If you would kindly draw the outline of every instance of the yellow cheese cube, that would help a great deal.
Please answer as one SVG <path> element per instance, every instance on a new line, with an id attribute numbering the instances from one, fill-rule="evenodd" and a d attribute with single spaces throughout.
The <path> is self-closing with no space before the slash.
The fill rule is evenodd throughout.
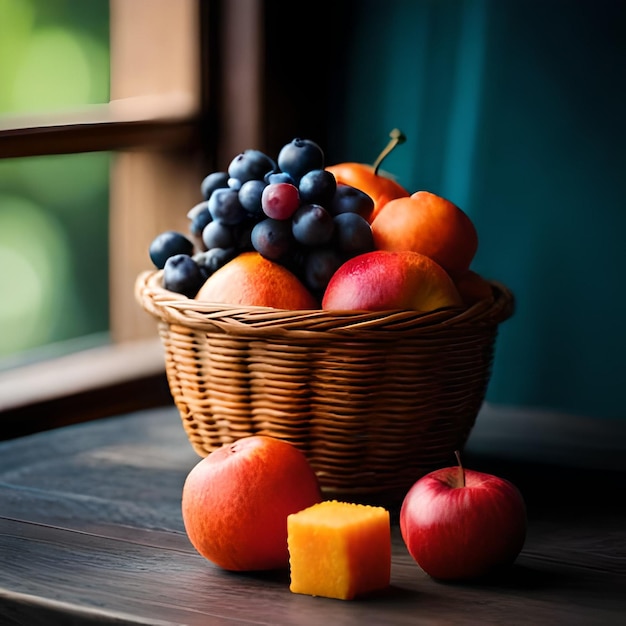
<path id="1" fill-rule="evenodd" d="M 391 557 L 391 533 L 389 512 L 382 507 L 334 501 L 323 501 L 297 513 L 289 515 L 287 519 L 290 566 L 290 592 L 348 600 L 361 595 L 388 587 L 390 583 Z"/>

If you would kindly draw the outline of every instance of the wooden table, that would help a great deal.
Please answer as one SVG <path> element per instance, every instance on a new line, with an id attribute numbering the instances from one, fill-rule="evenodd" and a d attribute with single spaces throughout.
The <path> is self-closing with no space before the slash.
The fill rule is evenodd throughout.
<path id="1" fill-rule="evenodd" d="M 293 594 L 288 589 L 288 573 L 236 574 L 220 570 L 196 553 L 185 535 L 180 512 L 181 489 L 186 474 L 199 459 L 188 444 L 175 408 L 169 407 L 47 431 L 0 444 L 0 624 L 36 626 L 54 624 L 146 624 L 155 625 L 271 624 L 324 625 L 479 624 L 626 625 L 626 513 L 624 475 L 526 465 L 472 455 L 471 442 L 466 453 L 466 466 L 493 471 L 516 481 L 528 502 L 529 532 L 523 551 L 510 571 L 499 579 L 469 584 L 443 584 L 428 578 L 410 558 L 394 523 L 392 578 L 388 591 L 362 600 L 344 601 Z"/>

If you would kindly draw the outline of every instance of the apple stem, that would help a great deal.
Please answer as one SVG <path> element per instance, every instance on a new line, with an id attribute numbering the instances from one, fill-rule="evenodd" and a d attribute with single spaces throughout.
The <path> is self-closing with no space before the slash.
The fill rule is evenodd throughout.
<path id="1" fill-rule="evenodd" d="M 405 142 L 406 140 L 406 136 L 399 129 L 395 128 L 390 133 L 390 140 L 387 145 L 379 155 L 373 165 L 374 169 L 374 174 L 378 176 L 378 171 L 380 166 L 385 158 L 392 152 L 395 147 Z"/>
<path id="2" fill-rule="evenodd" d="M 465 481 L 465 473 L 464 468 L 461 461 L 460 452 L 456 449 L 455 454 L 459 468 L 459 486 L 461 487 L 465 487 L 466 482 Z"/>

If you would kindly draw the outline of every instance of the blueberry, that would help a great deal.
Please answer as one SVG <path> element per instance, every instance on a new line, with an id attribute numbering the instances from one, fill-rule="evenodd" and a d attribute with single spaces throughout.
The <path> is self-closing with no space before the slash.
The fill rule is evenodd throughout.
<path id="1" fill-rule="evenodd" d="M 255 180 L 250 180 L 243 183 L 238 194 L 239 202 L 250 216 L 262 217 L 263 215 L 261 200 L 263 191 L 267 184 L 265 181 Z"/>
<path id="2" fill-rule="evenodd" d="M 174 231 L 165 231 L 157 236 L 151 243 L 149 247 L 149 255 L 151 260 L 157 269 L 163 269 L 169 257 L 179 254 L 184 254 L 191 255 L 193 252 L 193 243 L 181 233 Z"/>
<path id="3" fill-rule="evenodd" d="M 328 204 L 328 210 L 334 215 L 349 212 L 356 213 L 364 217 L 370 215 L 374 208 L 374 201 L 369 195 L 358 189 L 349 185 L 343 184 L 338 184 L 334 196 Z"/>
<path id="4" fill-rule="evenodd" d="M 208 277 L 210 275 L 218 269 L 237 256 L 238 252 L 235 248 L 213 248 L 211 249 L 194 255 L 193 259 L 205 272 Z"/>
<path id="5" fill-rule="evenodd" d="M 367 220 L 357 213 L 350 212 L 346 212 L 335 215 L 333 219 L 335 226 L 333 237 L 334 248 L 350 257 L 356 256 L 374 250 L 375 246 L 371 226 Z"/>
<path id="6" fill-rule="evenodd" d="M 325 207 L 332 199 L 336 191 L 337 185 L 335 177 L 331 172 L 323 169 L 317 169 L 309 171 L 302 176 L 299 183 L 299 192 L 302 203 L 310 203 L 319 204 Z"/>
<path id="7" fill-rule="evenodd" d="M 186 296 L 190 298 L 194 297 L 204 282 L 205 278 L 205 274 L 191 256 L 186 254 L 177 254 L 168 258 L 163 269 L 163 284 L 164 288 Z"/>
<path id="8" fill-rule="evenodd" d="M 187 213 L 187 217 L 190 221 L 190 233 L 196 236 L 201 236 L 202 233 L 207 224 L 213 220 L 212 216 L 208 208 L 208 201 L 204 200 L 196 205 Z"/>
<path id="9" fill-rule="evenodd" d="M 267 259 L 278 261 L 290 253 L 294 245 L 294 239 L 291 230 L 290 220 L 277 220 L 270 218 L 266 218 L 255 225 L 251 232 L 251 242 L 254 249 Z"/>
<path id="10" fill-rule="evenodd" d="M 307 286 L 313 293 L 320 294 L 326 288 L 332 276 L 342 264 L 345 260 L 345 256 L 339 251 L 333 248 L 315 248 L 307 255 L 304 270 L 304 281 Z"/>
<path id="11" fill-rule="evenodd" d="M 285 145 L 280 151 L 278 157 L 278 166 L 282 172 L 286 172 L 298 183 L 303 175 L 312 170 L 324 168 L 324 153 L 318 144 L 313 141 L 308 139 L 294 138 L 291 142 Z"/>
<path id="12" fill-rule="evenodd" d="M 247 212 L 240 203 L 238 191 L 230 188 L 218 189 L 213 192 L 208 202 L 208 207 L 213 219 L 227 225 L 236 225 L 241 223 L 247 218 Z"/>
<path id="13" fill-rule="evenodd" d="M 238 178 L 232 178 L 232 177 L 228 179 L 228 186 L 229 188 L 234 190 L 239 191 L 242 185 L 242 181 Z"/>
<path id="14" fill-rule="evenodd" d="M 268 156 L 264 153 L 258 150 L 252 149 L 248 149 L 233 158 L 228 168 L 228 173 L 230 177 L 240 180 L 242 184 L 249 180 L 255 179 L 258 180 L 263 180 L 264 176 L 269 172 L 277 169 L 276 163 Z"/>
<path id="15" fill-rule="evenodd" d="M 186 216 L 189 220 L 193 220 L 198 214 L 203 212 L 204 210 L 208 209 L 208 200 L 203 200 L 195 205 L 188 211 Z"/>
<path id="16" fill-rule="evenodd" d="M 217 171 L 219 172 L 213 172 L 207 175 L 203 180 L 201 184 L 201 194 L 207 201 L 215 189 L 228 187 L 229 174 L 226 172 Z"/>
<path id="17" fill-rule="evenodd" d="M 265 182 L 268 184 L 283 182 L 289 183 L 295 186 L 295 182 L 293 178 L 286 172 L 272 172 L 267 173 L 264 178 Z"/>
<path id="18" fill-rule="evenodd" d="M 235 245 L 235 238 L 233 232 L 233 228 L 219 221 L 212 221 L 207 224 L 202 233 L 202 239 L 204 244 L 208 250 L 212 248 L 228 248 Z"/>
<path id="19" fill-rule="evenodd" d="M 335 227 L 332 215 L 325 208 L 320 205 L 314 204 L 302 204 L 295 212 L 291 221 L 293 236 L 298 243 L 307 246 L 322 246 L 328 243 L 331 239 Z"/>

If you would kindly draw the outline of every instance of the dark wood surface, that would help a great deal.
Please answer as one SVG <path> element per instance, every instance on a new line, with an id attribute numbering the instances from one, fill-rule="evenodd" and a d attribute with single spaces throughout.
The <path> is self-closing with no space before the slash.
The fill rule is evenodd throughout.
<path id="1" fill-rule="evenodd" d="M 0 443 L 0 625 L 99 624 L 205 625 L 210 624 L 387 625 L 400 624 L 578 624 L 601 625 L 626 624 L 626 514 L 624 473 L 528 464 L 472 453 L 471 439 L 466 452 L 466 465 L 499 473 L 517 482 L 528 503 L 529 531 L 525 546 L 513 567 L 499 578 L 466 584 L 443 584 L 428 578 L 410 558 L 394 523 L 392 576 L 390 589 L 365 599 L 344 601 L 293 594 L 288 589 L 288 572 L 237 574 L 222 571 L 197 554 L 186 538 L 180 513 L 180 496 L 185 475 L 199 459 L 191 449 L 173 406 L 52 430 Z"/>

